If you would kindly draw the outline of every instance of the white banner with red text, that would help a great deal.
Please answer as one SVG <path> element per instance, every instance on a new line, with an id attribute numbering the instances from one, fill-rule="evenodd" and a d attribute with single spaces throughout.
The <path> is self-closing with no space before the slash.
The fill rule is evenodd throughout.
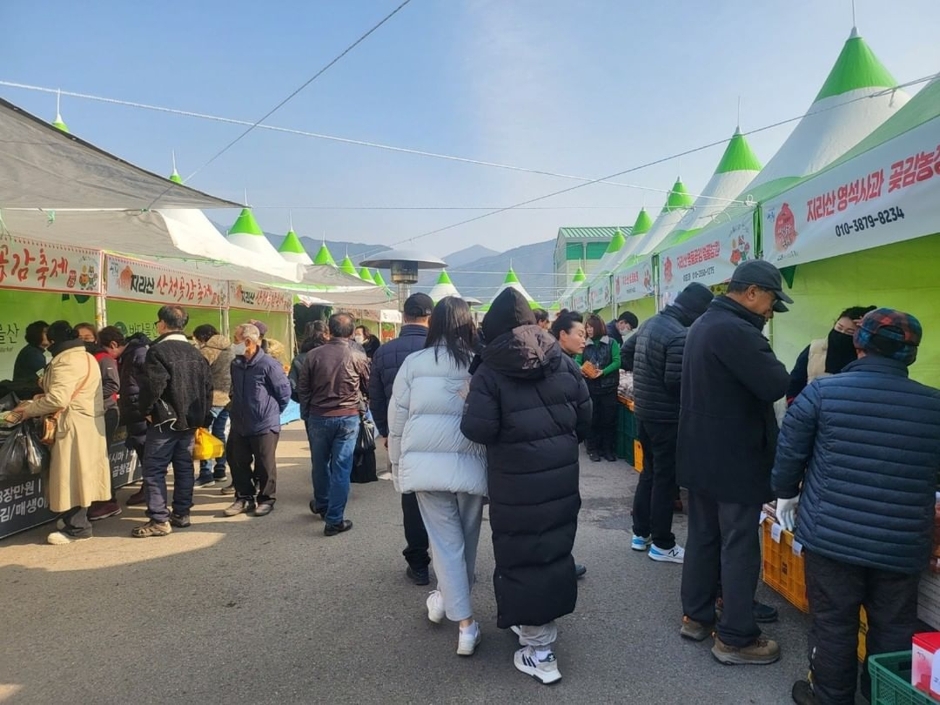
<path id="1" fill-rule="evenodd" d="M 16 237 L 0 240 L 0 288 L 67 293 L 82 295 L 98 295 L 101 291 L 101 279 L 102 260 L 100 251 L 62 245 L 45 243 Z"/>
<path id="2" fill-rule="evenodd" d="M 220 307 L 225 306 L 227 298 L 226 282 L 206 278 L 200 275 L 183 273 L 146 262 L 117 256 L 107 255 L 107 296 L 125 300 L 203 307 Z"/>
<path id="3" fill-rule="evenodd" d="M 623 269 L 614 274 L 614 301 L 619 304 L 633 301 L 652 296 L 655 292 L 652 257 L 648 257 L 646 260 Z"/>

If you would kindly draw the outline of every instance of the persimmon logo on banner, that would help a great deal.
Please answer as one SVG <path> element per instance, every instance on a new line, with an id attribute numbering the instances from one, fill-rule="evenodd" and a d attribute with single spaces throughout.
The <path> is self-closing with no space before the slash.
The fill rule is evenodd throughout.
<path id="1" fill-rule="evenodd" d="M 783 203 L 774 221 L 774 233 L 776 248 L 778 252 L 786 252 L 794 243 L 798 234 L 795 225 L 795 217 L 788 203 Z"/>

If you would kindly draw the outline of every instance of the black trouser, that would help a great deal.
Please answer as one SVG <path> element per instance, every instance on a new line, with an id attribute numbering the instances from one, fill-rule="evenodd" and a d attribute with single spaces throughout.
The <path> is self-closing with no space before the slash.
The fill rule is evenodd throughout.
<path id="1" fill-rule="evenodd" d="M 233 428 L 230 432 L 226 447 L 226 455 L 231 471 L 237 499 L 254 500 L 256 496 L 258 502 L 274 501 L 276 496 L 276 451 L 280 433 L 274 431 L 258 435 L 244 436 L 238 433 Z"/>
<path id="2" fill-rule="evenodd" d="M 617 389 L 615 387 L 605 391 L 591 391 L 593 410 L 592 420 L 590 433 L 587 439 L 587 448 L 589 452 L 593 452 L 603 455 L 615 455 L 618 411 Z"/>
<path id="3" fill-rule="evenodd" d="M 83 538 L 92 536 L 92 525 L 87 516 L 87 507 L 76 506 L 67 511 L 60 516 L 65 525 L 62 533 L 75 538 Z"/>
<path id="4" fill-rule="evenodd" d="M 672 531 L 672 524 L 676 491 L 676 448 L 678 424 L 639 422 L 638 436 L 643 450 L 644 465 L 635 493 L 633 507 L 633 533 L 638 536 L 651 538 L 657 548 L 668 550 L 675 546 L 675 537 Z"/>
<path id="5" fill-rule="evenodd" d="M 114 438 L 120 419 L 119 411 L 117 407 L 113 407 L 105 410 L 105 431 L 107 448 L 106 452 L 108 457 L 111 482 L 111 502 L 116 501 L 116 488 L 114 484 L 115 480 L 113 470 L 110 466 L 110 453 Z"/>
<path id="6" fill-rule="evenodd" d="M 854 704 L 858 668 L 856 647 L 859 627 L 859 608 L 865 606 L 868 625 L 866 645 L 868 655 L 910 650 L 912 637 L 917 630 L 917 604 L 920 573 L 908 574 L 862 567 L 830 559 L 807 551 L 805 555 L 805 574 L 810 611 L 813 621 L 809 636 L 809 650 L 813 684 L 818 702 L 824 705 Z M 871 682 L 866 658 L 862 674 L 862 694 L 870 699 Z"/>
<path id="7" fill-rule="evenodd" d="M 721 503 L 690 489 L 688 496 L 688 536 L 682 574 L 681 595 L 684 614 L 693 620 L 706 624 L 715 622 L 715 603 L 720 583 L 723 595 L 723 611 L 716 631 L 722 642 L 730 646 L 743 647 L 752 643 L 761 633 L 754 619 L 753 603 L 761 567 L 761 558 L 758 522 L 762 505 Z"/>
<path id="8" fill-rule="evenodd" d="M 426 569 L 430 563 L 429 548 L 429 540 L 419 508 L 416 495 L 412 493 L 402 493 L 401 500 L 406 547 L 402 553 L 407 562 L 412 569 L 421 570 Z"/>

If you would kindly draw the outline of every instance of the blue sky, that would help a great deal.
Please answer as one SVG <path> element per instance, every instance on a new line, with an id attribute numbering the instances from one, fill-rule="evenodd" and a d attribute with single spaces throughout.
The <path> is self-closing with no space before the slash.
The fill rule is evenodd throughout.
<path id="1" fill-rule="evenodd" d="M 598 177 L 731 136 L 736 123 L 738 96 L 742 99 L 741 127 L 746 131 L 801 114 L 808 108 L 852 27 L 851 0 L 790 0 L 784 3 L 754 3 L 749 0 L 646 2 L 607 0 L 412 0 L 411 4 L 269 120 L 273 125 L 550 171 Z M 307 3 L 198 0 L 64 2 L 4 0 L 0 13 L 5 39 L 0 45 L 0 79 L 253 121 L 261 116 L 398 4 L 400 0 L 315 0 Z M 392 244 L 479 214 L 463 210 L 314 210 L 310 207 L 502 207 L 572 185 L 570 181 L 257 130 L 192 179 L 191 186 L 240 201 L 245 188 L 260 223 L 268 232 L 286 232 L 290 207 L 296 231 L 304 236 Z M 72 132 L 145 168 L 168 174 L 172 149 L 186 177 L 244 128 L 63 96 L 62 113 Z M 476 243 L 500 250 L 553 238 L 559 226 L 631 224 L 642 205 L 658 213 L 666 194 L 597 184 L 539 204 L 564 209 L 512 211 L 418 241 L 413 245 L 442 256 Z M 934 0 L 857 0 L 859 31 L 899 82 L 940 71 L 940 4 Z M 721 156 L 720 146 L 628 175 L 623 181 L 666 190 L 679 173 L 693 194 L 704 186 Z M 0 95 L 42 117 L 54 118 L 55 96 L 0 86 Z M 766 164 L 793 125 L 752 136 L 751 145 Z M 209 214 L 229 225 L 236 212 Z"/>

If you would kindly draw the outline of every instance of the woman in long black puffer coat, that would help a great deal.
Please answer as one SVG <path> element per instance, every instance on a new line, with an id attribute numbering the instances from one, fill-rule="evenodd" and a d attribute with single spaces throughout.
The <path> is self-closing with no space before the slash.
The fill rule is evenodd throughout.
<path id="1" fill-rule="evenodd" d="M 580 370 L 548 332 L 538 328 L 526 298 L 510 287 L 497 296 L 481 324 L 486 342 L 481 363 L 472 378 L 460 430 L 470 440 L 487 446 L 489 509 L 495 557 L 494 586 L 498 609 L 498 627 L 513 628 L 524 648 L 516 652 L 513 663 L 521 671 L 547 684 L 561 679 L 552 647 L 558 633 L 553 620 L 574 611 L 577 598 L 575 566 L 571 553 L 576 533 L 579 508 L 579 444 L 590 428 L 592 403 Z"/>

